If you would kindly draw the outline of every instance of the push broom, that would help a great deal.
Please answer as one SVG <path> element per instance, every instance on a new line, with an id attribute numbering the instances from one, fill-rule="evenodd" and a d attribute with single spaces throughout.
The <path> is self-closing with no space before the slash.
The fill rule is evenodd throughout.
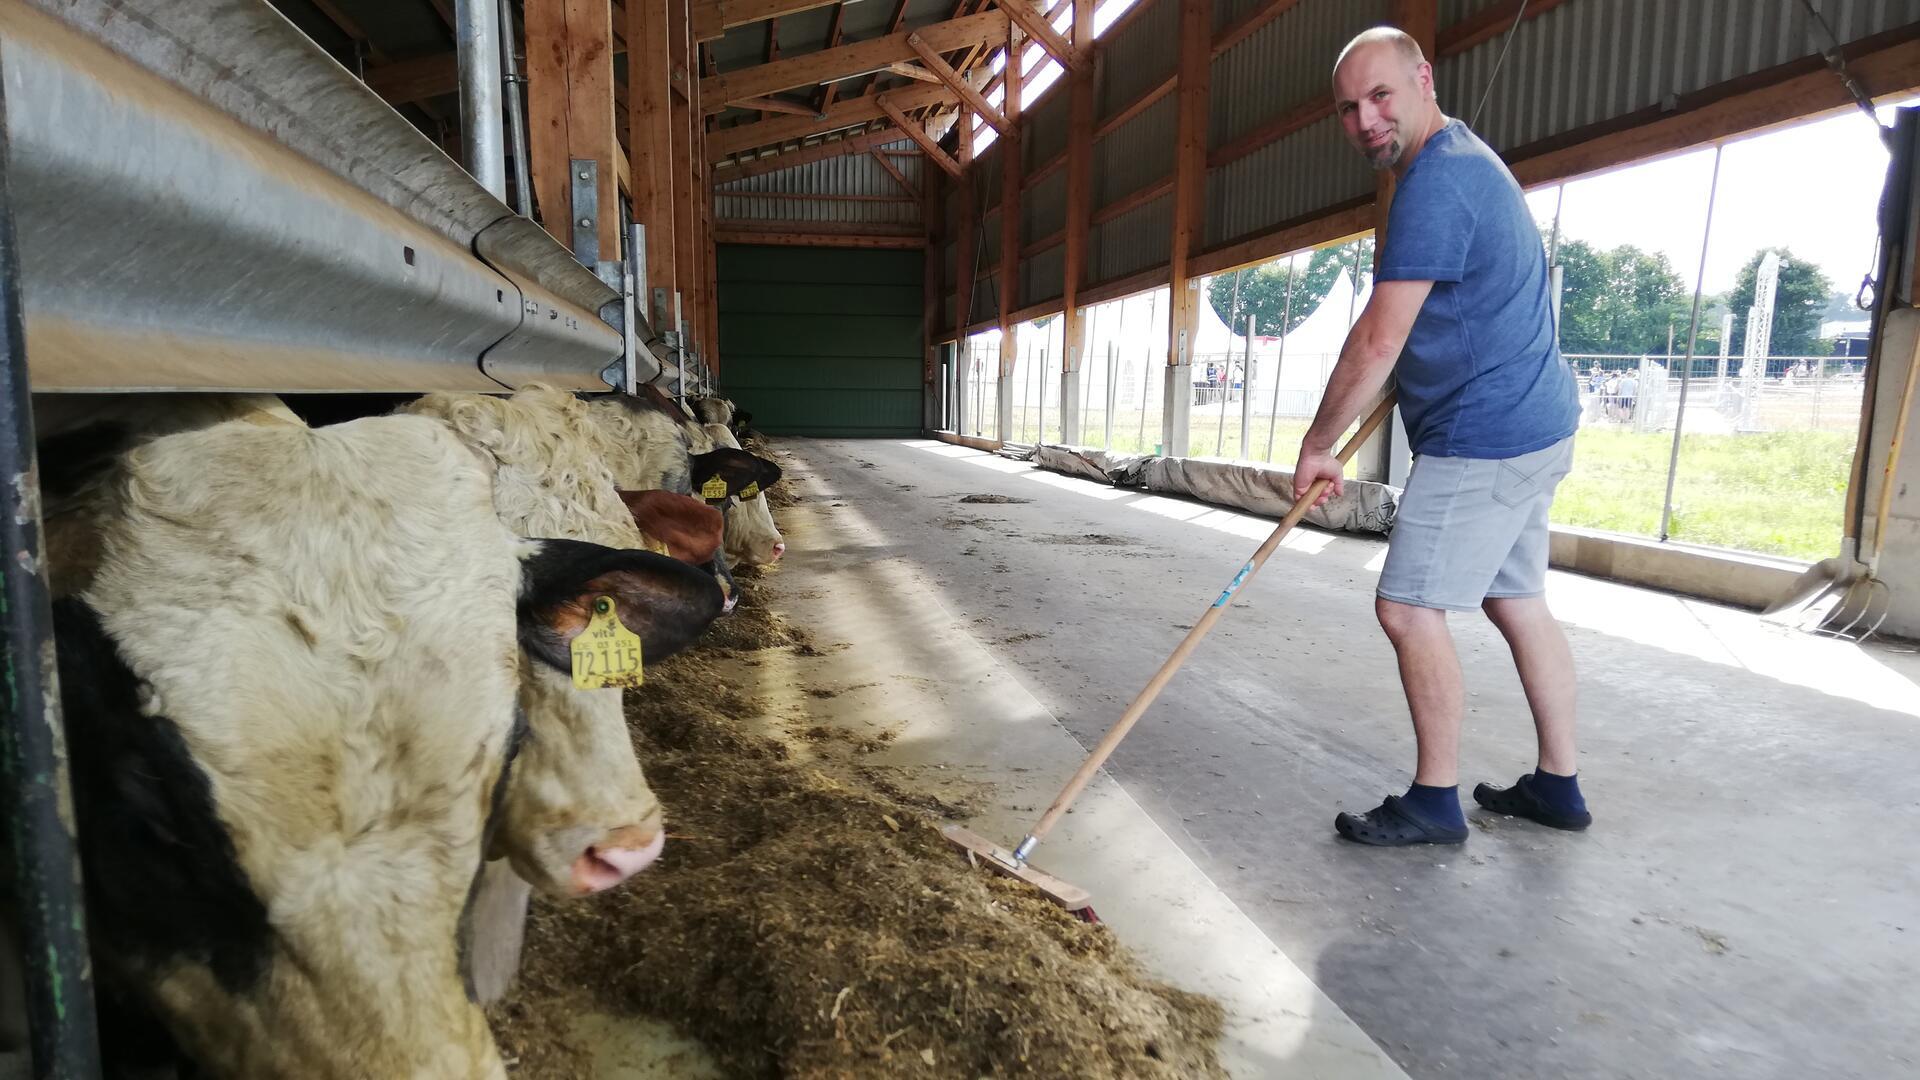
<path id="1" fill-rule="evenodd" d="M 1224 614 L 1237 591 L 1255 575 L 1286 536 L 1315 504 L 1330 481 L 1322 479 L 1311 486 L 1207 609 L 1064 786 L 1035 826 L 1015 848 L 1008 850 L 954 822 L 943 825 L 942 832 L 948 840 L 994 870 L 1034 886 L 1056 904 L 1090 921 L 1096 921 L 1088 891 L 1029 865 L 1032 853 L 1069 808 L 1171 679 Z M 1343 467 L 1389 415 L 1396 400 L 1390 391 L 1336 455 Z"/>

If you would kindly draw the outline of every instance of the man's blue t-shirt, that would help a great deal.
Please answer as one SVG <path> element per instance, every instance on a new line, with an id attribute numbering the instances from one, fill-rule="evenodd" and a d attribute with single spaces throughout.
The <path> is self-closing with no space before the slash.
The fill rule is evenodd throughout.
<path id="1" fill-rule="evenodd" d="M 1546 448 L 1575 433 L 1580 412 L 1574 378 L 1558 351 L 1549 299 L 1548 274 L 1542 243 L 1517 182 L 1495 153 L 1456 118 L 1427 140 L 1400 181 L 1392 202 L 1376 279 L 1435 282 L 1411 330 L 1396 369 L 1400 405 L 1414 454 L 1483 458 L 1508 458 Z"/>

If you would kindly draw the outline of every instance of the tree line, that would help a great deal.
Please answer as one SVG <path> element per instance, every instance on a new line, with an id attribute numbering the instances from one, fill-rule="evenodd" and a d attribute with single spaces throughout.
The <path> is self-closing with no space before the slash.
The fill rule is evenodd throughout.
<path id="1" fill-rule="evenodd" d="M 1582 240 L 1561 240 L 1556 259 L 1563 268 L 1560 338 L 1563 353 L 1636 356 L 1667 353 L 1670 330 L 1674 354 L 1685 353 L 1693 293 L 1665 254 L 1627 245 L 1602 250 Z M 1744 264 L 1731 290 L 1703 296 L 1696 355 L 1718 355 L 1723 314 L 1734 313 L 1730 354 L 1740 355 L 1745 340 L 1747 310 L 1753 305 L 1759 265 L 1770 250 L 1781 258 L 1769 352 L 1775 355 L 1814 355 L 1826 352 L 1818 336 L 1822 319 L 1837 317 L 1851 305 L 1818 266 L 1800 259 L 1784 246 L 1757 249 Z M 1374 241 L 1368 238 L 1314 251 L 1309 258 L 1294 257 L 1291 275 L 1285 260 L 1214 276 L 1207 291 L 1214 310 L 1236 333 L 1243 333 L 1247 316 L 1253 315 L 1258 336 L 1280 335 L 1293 330 L 1318 307 L 1343 269 L 1351 278 L 1370 273 Z"/>

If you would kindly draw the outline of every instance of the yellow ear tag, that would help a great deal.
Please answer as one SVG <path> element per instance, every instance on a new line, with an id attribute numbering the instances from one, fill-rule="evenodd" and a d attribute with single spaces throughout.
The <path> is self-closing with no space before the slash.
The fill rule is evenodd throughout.
<path id="1" fill-rule="evenodd" d="M 752 482 L 740 492 L 739 497 L 744 500 L 750 500 L 756 497 L 760 494 L 760 489 L 757 482 Z"/>
<path id="2" fill-rule="evenodd" d="M 594 599 L 592 616 L 586 628 L 573 639 L 571 647 L 573 681 L 576 688 L 639 687 L 644 683 L 641 639 L 620 622 L 616 606 L 611 598 L 603 595 Z"/>
<path id="3" fill-rule="evenodd" d="M 703 498 L 711 500 L 723 499 L 728 496 L 728 485 L 724 478 L 716 475 L 704 482 L 701 491 Z"/>

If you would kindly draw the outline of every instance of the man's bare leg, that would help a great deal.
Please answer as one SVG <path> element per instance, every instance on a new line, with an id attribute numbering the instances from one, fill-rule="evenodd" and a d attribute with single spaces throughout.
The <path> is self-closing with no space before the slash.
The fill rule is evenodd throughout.
<path id="1" fill-rule="evenodd" d="M 1505 789 L 1485 784 L 1475 787 L 1474 800 L 1496 812 L 1523 817 L 1557 828 L 1575 830 L 1584 829 L 1592 822 L 1576 777 L 1578 767 L 1575 736 L 1576 688 L 1571 650 L 1563 630 L 1553 617 L 1543 597 L 1486 599 L 1482 608 L 1509 644 L 1534 720 L 1539 751 L 1537 770 Z"/>
<path id="2" fill-rule="evenodd" d="M 1376 598 L 1376 614 L 1396 652 L 1401 679 L 1412 717 L 1418 746 L 1415 783 L 1436 787 L 1456 786 L 1459 738 L 1464 708 L 1463 677 L 1444 611 Z"/>
<path id="3" fill-rule="evenodd" d="M 1543 597 L 1488 598 L 1482 608 L 1508 642 L 1536 726 L 1540 770 L 1569 777 L 1577 772 L 1575 728 L 1576 688 L 1571 650 L 1562 627 L 1552 615 Z"/>

